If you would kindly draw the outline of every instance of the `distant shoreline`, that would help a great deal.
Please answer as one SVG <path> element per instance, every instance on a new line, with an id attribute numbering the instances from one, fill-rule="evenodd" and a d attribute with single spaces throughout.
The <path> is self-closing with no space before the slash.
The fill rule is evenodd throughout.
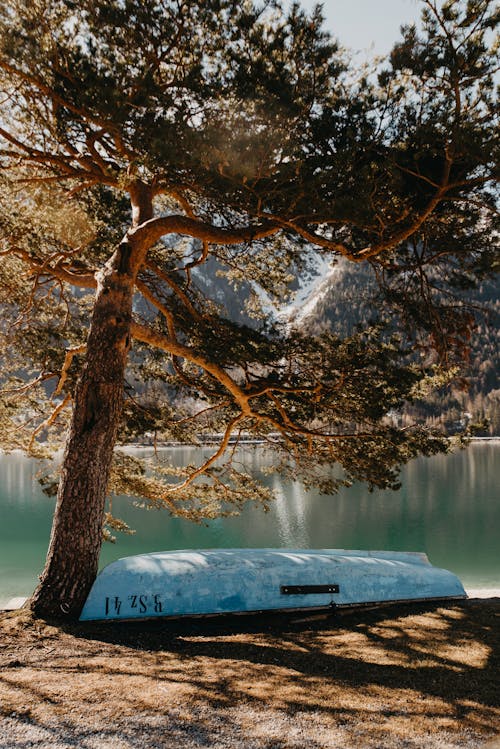
<path id="1" fill-rule="evenodd" d="M 500 597 L 500 587 L 488 587 L 480 588 L 482 587 L 467 588 L 466 586 L 465 590 L 469 599 L 491 599 Z"/>
<path id="2" fill-rule="evenodd" d="M 155 446 L 153 443 L 138 443 L 120 444 L 116 446 L 117 449 L 123 451 L 141 449 L 151 449 L 184 448 L 201 448 L 208 447 L 215 444 L 218 444 L 217 439 L 213 438 L 199 444 L 179 442 L 158 441 Z M 496 443 L 500 444 L 500 435 L 489 437 L 472 437 L 467 439 L 471 443 Z M 270 443 L 264 440 L 241 439 L 238 444 L 242 446 L 264 446 Z M 450 440 L 455 439 L 451 435 Z"/>
<path id="3" fill-rule="evenodd" d="M 141 443 L 137 442 L 125 444 L 117 444 L 115 448 L 123 452 L 148 449 L 153 450 L 157 449 L 184 448 L 191 448 L 195 449 L 209 447 L 219 443 L 213 434 L 213 439 L 208 439 L 207 441 L 196 444 L 184 442 L 178 442 L 160 441 L 155 444 L 150 442 Z M 487 443 L 500 444 L 500 435 L 488 437 L 472 437 L 467 439 L 471 443 Z M 264 446 L 269 444 L 267 441 L 254 439 L 241 439 L 238 444 L 242 446 Z M 0 455 L 26 455 L 26 451 L 19 448 L 15 448 L 9 451 L 0 448 Z M 454 437 L 449 437 L 450 441 Z"/>

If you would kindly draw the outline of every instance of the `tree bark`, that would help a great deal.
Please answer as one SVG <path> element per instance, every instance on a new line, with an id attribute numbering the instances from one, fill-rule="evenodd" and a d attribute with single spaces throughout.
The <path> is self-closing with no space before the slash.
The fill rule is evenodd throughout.
<path id="1" fill-rule="evenodd" d="M 130 331 L 132 319 L 132 303 L 136 276 L 146 251 L 125 237 L 114 254 L 97 276 L 97 293 L 87 341 L 86 358 L 75 393 L 72 421 L 65 451 L 49 548 L 45 567 L 38 586 L 29 602 L 30 609 L 39 617 L 77 619 L 98 571 L 106 495 L 117 432 L 122 412 L 125 368 L 130 344 Z M 151 217 L 152 208 L 141 193 L 141 201 L 133 201 L 134 225 Z"/>

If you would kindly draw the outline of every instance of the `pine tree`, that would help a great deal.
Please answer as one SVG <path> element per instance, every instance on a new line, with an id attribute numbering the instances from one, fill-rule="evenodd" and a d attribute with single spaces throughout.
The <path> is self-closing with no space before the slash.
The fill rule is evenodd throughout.
<path id="1" fill-rule="evenodd" d="M 126 484 L 153 502 L 188 516 L 210 516 L 224 505 L 268 497 L 231 459 L 240 435 L 250 432 L 276 449 L 281 470 L 332 491 L 336 483 L 325 477 L 324 466 L 337 461 L 344 467 L 346 483 L 358 478 L 376 486 L 397 486 L 397 468 L 410 457 L 443 449 L 443 441 L 418 429 L 399 430 L 384 417 L 421 391 L 426 370 L 408 363 L 398 341 L 382 341 L 375 327 L 343 340 L 327 334 L 315 337 L 271 325 L 261 307 L 259 323 L 236 325 L 195 283 L 200 268 L 216 261 L 227 279 L 279 299 L 306 268 L 311 250 L 356 262 L 375 262 L 383 273 L 418 278 L 410 314 L 417 318 L 420 304 L 430 309 L 424 279 L 438 257 L 458 279 L 492 265 L 491 217 L 497 148 L 493 102 L 494 59 L 487 45 L 496 18 L 490 0 L 424 2 L 424 32 L 406 29 L 386 71 L 376 76 L 358 75 L 323 28 L 319 9 L 309 16 L 295 3 L 288 9 L 279 2 L 130 0 L 7 0 L 0 11 L 2 111 L 0 116 L 2 301 L 10 326 L 1 332 L 11 355 L 11 381 L 5 385 L 2 419 L 19 429 L 13 396 L 36 423 L 33 439 L 54 429 L 69 407 L 71 414 L 47 564 L 30 604 L 37 615 L 77 617 L 97 571 L 107 492 L 113 478 L 113 453 L 119 430 L 152 428 L 193 438 L 205 425 L 221 434 L 219 445 L 202 466 L 187 466 L 178 484 L 151 479 L 129 461 Z M 157 378 L 170 398 L 145 408 L 131 397 L 127 372 L 140 371 L 140 383 Z M 455 317 L 431 326 L 439 347 Z M 198 402 L 198 413 L 179 414 L 181 399 Z M 42 419 L 43 402 L 52 403 L 53 413 Z"/>

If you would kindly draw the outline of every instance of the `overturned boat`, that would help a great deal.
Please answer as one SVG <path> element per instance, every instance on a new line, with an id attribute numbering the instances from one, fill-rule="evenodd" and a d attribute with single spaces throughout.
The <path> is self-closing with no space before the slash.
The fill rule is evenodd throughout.
<path id="1" fill-rule="evenodd" d="M 80 620 L 106 620 L 163 617 L 173 617 L 350 606 L 405 601 L 455 599 L 467 598 L 460 580 L 449 571 L 433 567 L 425 554 L 416 552 L 333 550 L 242 549 L 172 551 L 144 554 L 120 559 L 106 566 L 97 577 L 80 616 Z"/>

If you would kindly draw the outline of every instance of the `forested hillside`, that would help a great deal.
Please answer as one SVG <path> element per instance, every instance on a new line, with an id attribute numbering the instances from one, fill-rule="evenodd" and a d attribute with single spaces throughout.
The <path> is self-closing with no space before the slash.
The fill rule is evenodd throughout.
<path id="1" fill-rule="evenodd" d="M 500 349 L 499 345 L 500 299 L 500 280 L 498 276 L 482 281 L 472 288 L 457 290 L 454 302 L 475 316 L 476 326 L 472 335 L 466 341 L 461 353 L 463 358 L 455 362 L 456 375 L 450 384 L 430 396 L 418 406 L 408 407 L 399 417 L 403 424 L 416 420 L 454 435 L 465 430 L 478 436 L 500 435 Z M 385 308 L 380 303 L 381 293 L 374 268 L 354 265 L 342 260 L 328 270 L 319 258 L 312 258 L 310 276 L 302 287 L 297 289 L 288 306 L 275 308 L 275 318 L 283 324 L 314 333 L 322 329 L 329 329 L 341 336 L 351 335 L 357 328 L 380 320 L 380 310 Z M 221 274 L 215 263 L 204 267 L 196 276 L 196 283 L 224 308 L 226 314 L 236 322 L 253 325 L 246 309 L 252 294 L 252 288 L 244 282 L 234 288 Z M 399 327 L 398 315 L 392 311 L 387 319 L 388 330 Z M 261 304 L 270 306 L 271 300 L 260 299 Z"/>
<path id="2" fill-rule="evenodd" d="M 420 405 L 409 408 L 401 415 L 402 423 L 412 420 L 422 421 L 452 434 L 466 430 L 479 436 L 500 435 L 500 360 L 499 333 L 500 311 L 500 280 L 497 276 L 479 283 L 476 288 L 457 290 L 455 303 L 464 306 L 476 319 L 476 326 L 472 334 L 466 341 L 462 351 L 463 359 L 456 362 L 456 375 L 451 384 L 432 395 Z M 341 262 L 328 278 L 321 282 L 302 307 L 297 307 L 290 315 L 291 324 L 316 332 L 319 328 L 330 328 L 341 335 L 348 335 L 359 325 L 363 325 L 379 319 L 381 305 L 374 302 L 380 296 L 374 270 L 368 267 L 354 266 Z M 388 319 L 389 328 L 397 325 L 397 318 Z"/>

